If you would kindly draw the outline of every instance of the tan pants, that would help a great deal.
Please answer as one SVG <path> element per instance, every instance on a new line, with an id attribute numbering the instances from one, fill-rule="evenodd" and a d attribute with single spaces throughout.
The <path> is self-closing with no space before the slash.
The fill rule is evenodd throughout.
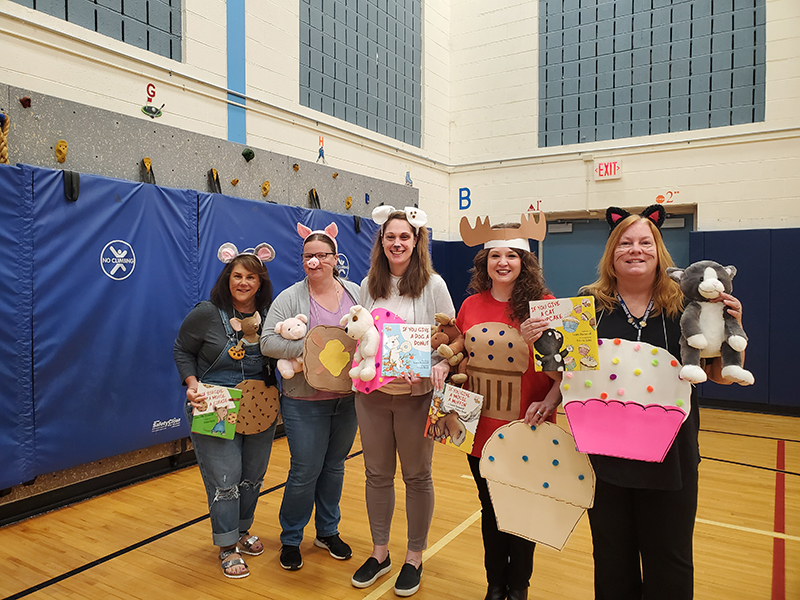
<path id="1" fill-rule="evenodd" d="M 424 436 L 428 410 L 430 406 L 432 393 L 417 396 L 399 395 L 395 396 L 375 391 L 369 394 L 356 393 L 356 406 L 366 472 L 366 502 L 373 544 L 378 545 L 388 545 L 395 500 L 394 480 L 397 458 L 399 454 L 403 479 L 406 489 L 406 506 L 409 550 L 417 552 L 425 550 L 434 506 L 434 493 L 431 472 L 433 441 Z"/>

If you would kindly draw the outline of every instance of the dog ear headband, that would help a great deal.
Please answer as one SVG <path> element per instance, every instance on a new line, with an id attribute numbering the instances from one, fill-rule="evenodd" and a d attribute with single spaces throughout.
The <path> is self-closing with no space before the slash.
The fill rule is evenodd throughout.
<path id="1" fill-rule="evenodd" d="M 402 210 L 404 211 L 408 222 L 415 230 L 418 235 L 419 229 L 427 224 L 428 219 L 426 213 L 417 207 L 406 207 Z M 375 208 L 372 212 L 372 218 L 374 222 L 381 226 L 381 233 L 383 233 L 383 228 L 390 215 L 399 210 L 389 205 L 383 205 Z"/>
<path id="2" fill-rule="evenodd" d="M 638 216 L 650 220 L 659 230 L 664 222 L 666 217 L 666 210 L 659 204 L 654 204 L 644 209 Z M 619 223 L 632 214 L 621 208 L 615 207 L 609 207 L 606 212 L 606 219 L 612 231 Z"/>
<path id="3" fill-rule="evenodd" d="M 541 242 L 546 236 L 546 222 L 543 214 L 539 212 L 537 217 L 532 214 L 522 214 L 520 218 L 520 228 L 512 228 L 492 229 L 488 215 L 484 218 L 478 217 L 474 228 L 470 226 L 468 217 L 462 217 L 460 224 L 460 234 L 465 244 L 470 247 L 483 244 L 484 248 L 505 247 L 530 251 L 529 239 L 534 239 Z"/>
<path id="4" fill-rule="evenodd" d="M 248 248 L 239 253 L 234 243 L 226 242 L 219 247 L 217 254 L 219 260 L 227 265 L 234 259 L 239 256 L 248 254 L 253 255 L 264 263 L 272 261 L 275 257 L 275 252 L 272 246 L 266 243 L 262 243 L 253 248 Z"/>
<path id="5" fill-rule="evenodd" d="M 338 254 L 338 245 L 335 237 L 338 235 L 338 226 L 333 222 L 327 226 L 326 226 L 324 230 L 312 230 L 306 226 L 300 223 L 297 223 L 297 232 L 304 241 L 310 236 L 314 234 L 318 234 L 323 235 L 329 238 L 333 244 L 336 253 Z"/>

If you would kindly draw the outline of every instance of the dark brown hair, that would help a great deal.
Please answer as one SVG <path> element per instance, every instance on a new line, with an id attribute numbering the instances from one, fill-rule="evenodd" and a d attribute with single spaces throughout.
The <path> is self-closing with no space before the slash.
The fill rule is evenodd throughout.
<path id="1" fill-rule="evenodd" d="M 254 254 L 242 254 L 237 256 L 224 267 L 210 293 L 210 301 L 216 306 L 230 313 L 233 309 L 233 305 L 230 290 L 230 277 L 233 270 L 236 266 L 240 266 L 248 271 L 258 275 L 260 282 L 259 288 L 255 295 L 255 307 L 257 312 L 264 312 L 272 303 L 272 286 L 266 266 Z"/>
<path id="2" fill-rule="evenodd" d="M 542 269 L 534 253 L 515 248 L 511 249 L 521 257 L 521 269 L 518 277 L 514 284 L 506 313 L 518 324 L 523 322 L 529 318 L 529 301 L 541 299 L 545 295 L 551 294 L 545 283 Z M 492 288 L 492 281 L 488 273 L 488 257 L 492 248 L 484 248 L 477 253 L 473 262 L 474 266 L 471 270 L 472 276 L 468 288 L 476 293 L 483 292 Z"/>
<path id="3" fill-rule="evenodd" d="M 435 272 L 433 268 L 429 252 L 429 239 L 427 227 L 420 227 L 418 232 L 414 235 L 416 242 L 407 269 L 400 278 L 398 285 L 399 295 L 414 298 L 419 297 L 432 276 Z M 391 273 L 388 260 L 383 249 L 383 232 L 390 221 L 397 219 L 405 221 L 414 234 L 415 228 L 409 222 L 404 211 L 395 211 L 388 216 L 387 220 L 380 229 L 374 243 L 371 254 L 371 262 L 368 280 L 368 292 L 373 299 L 388 298 L 391 288 Z"/>

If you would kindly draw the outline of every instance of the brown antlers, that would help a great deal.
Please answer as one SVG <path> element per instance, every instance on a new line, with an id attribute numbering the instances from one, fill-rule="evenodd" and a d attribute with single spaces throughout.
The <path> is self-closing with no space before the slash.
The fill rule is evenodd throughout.
<path id="1" fill-rule="evenodd" d="M 526 238 L 540 241 L 544 239 L 546 234 L 546 222 L 542 213 L 528 213 L 521 215 L 519 228 L 512 228 L 492 229 L 490 224 L 489 217 L 482 218 L 478 217 L 474 228 L 470 226 L 468 218 L 463 216 L 460 223 L 460 232 L 462 239 L 466 245 L 471 247 L 491 241 L 518 238 Z"/>

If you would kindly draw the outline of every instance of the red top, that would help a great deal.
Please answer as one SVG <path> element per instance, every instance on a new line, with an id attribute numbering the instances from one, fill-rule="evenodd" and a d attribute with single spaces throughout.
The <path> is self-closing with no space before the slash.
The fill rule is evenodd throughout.
<path id="1" fill-rule="evenodd" d="M 475 294 L 467 298 L 463 303 L 457 316 L 456 323 L 461 332 L 465 332 L 475 325 L 490 322 L 496 322 L 503 323 L 518 330 L 518 324 L 507 313 L 508 303 L 495 300 L 491 294 L 491 289 L 479 294 Z M 535 371 L 534 366 L 535 362 L 532 347 L 528 348 L 529 357 L 527 370 L 522 375 L 519 419 L 523 418 L 531 403 L 543 400 L 555 382 L 545 373 Z M 484 444 L 495 430 L 509 421 L 488 417 L 482 414 L 478 424 L 471 454 L 480 458 Z M 555 299 L 550 295 L 545 295 L 540 299 Z M 548 420 L 555 422 L 555 412 Z"/>

